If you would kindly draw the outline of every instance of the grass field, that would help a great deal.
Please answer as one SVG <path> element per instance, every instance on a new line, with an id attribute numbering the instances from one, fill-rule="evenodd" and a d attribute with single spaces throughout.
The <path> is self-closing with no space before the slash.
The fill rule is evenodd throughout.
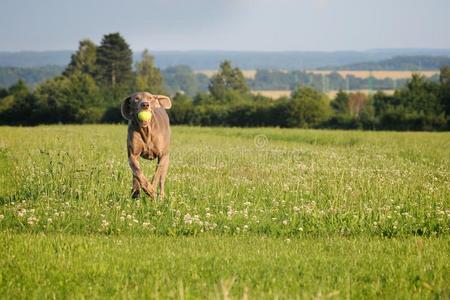
<path id="1" fill-rule="evenodd" d="M 29 128 L 0 127 L 0 298 L 112 298 L 243 299 L 280 298 L 433 299 L 450 297 L 450 134 L 303 130 L 267 128 L 263 129 L 174 127 L 171 160 L 165 200 L 130 200 L 131 178 L 125 151 L 126 126 L 122 125 L 64 126 L 60 125 Z M 151 177 L 155 165 L 148 162 L 144 164 L 144 173 Z"/>

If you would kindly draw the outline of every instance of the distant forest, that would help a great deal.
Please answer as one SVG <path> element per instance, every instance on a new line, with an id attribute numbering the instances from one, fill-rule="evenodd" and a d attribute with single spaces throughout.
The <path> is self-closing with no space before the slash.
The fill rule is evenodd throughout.
<path id="1" fill-rule="evenodd" d="M 322 65 L 330 64 L 326 67 L 317 68 L 323 70 L 436 70 L 445 65 L 450 65 L 450 49 L 447 56 L 413 55 L 392 57 L 387 59 L 346 64 L 342 63 L 369 58 L 373 59 L 393 54 L 381 50 L 375 53 L 369 52 L 280 52 L 278 56 L 273 52 L 242 52 L 198 51 L 176 52 L 158 52 L 155 56 L 155 66 L 160 68 L 166 91 L 172 94 L 182 91 L 191 96 L 201 92 L 206 92 L 208 88 L 209 78 L 202 74 L 196 73 L 195 69 L 217 69 L 220 63 L 219 58 L 228 59 L 239 67 L 243 65 L 249 67 L 244 69 L 258 69 L 255 78 L 247 79 L 247 83 L 252 90 L 294 90 L 296 86 L 300 84 L 312 87 L 323 92 L 340 89 L 349 90 L 356 90 L 365 89 L 378 90 L 395 89 L 402 86 L 406 83 L 406 79 L 394 80 L 390 78 L 381 79 L 373 78 L 359 78 L 351 75 L 344 77 L 337 73 L 332 73 L 327 75 L 313 74 L 301 69 L 293 70 L 293 66 L 317 65 L 319 60 Z M 0 86 L 6 88 L 15 83 L 20 79 L 32 88 L 38 84 L 61 74 L 65 67 L 58 65 L 50 65 L 30 67 L 17 67 L 23 65 L 33 65 L 52 62 L 61 63 L 66 55 L 63 51 L 47 52 L 24 52 L 10 53 L 0 52 Z M 142 59 L 134 53 L 131 59 L 136 63 Z M 446 54 L 445 50 L 435 50 L 437 54 Z M 437 81 L 439 76 L 433 76 L 431 80 Z M 1 67 L 3 65 L 14 65 L 18 66 Z M 257 66 L 264 66 L 267 68 L 254 68 Z"/>
<path id="2" fill-rule="evenodd" d="M 343 76 L 335 72 L 326 75 L 316 74 L 304 71 L 257 70 L 255 78 L 246 78 L 248 86 L 253 90 L 293 90 L 299 85 L 309 86 L 323 92 L 342 89 L 345 90 L 359 90 L 363 89 L 380 90 L 395 89 L 402 86 L 406 83 L 407 79 L 399 79 L 395 80 L 390 78 L 378 79 L 373 77 L 365 78 L 359 78 L 351 75 Z M 207 92 L 210 79 L 205 75 L 200 73 L 195 73 L 189 66 L 183 65 L 179 65 L 160 70 L 165 90 L 172 95 L 178 92 L 182 92 L 192 96 L 200 92 Z M 24 68 L 0 67 L 0 87 L 6 88 L 14 84 L 19 80 L 23 80 L 27 85 L 33 88 L 38 84 L 59 75 L 64 71 L 64 67 L 54 66 L 44 66 L 46 67 Z M 439 79 L 437 75 L 429 79 L 436 81 Z"/>
<path id="3" fill-rule="evenodd" d="M 23 80 L 28 86 L 33 86 L 46 80 L 47 79 L 52 78 L 59 75 L 64 71 L 64 67 L 60 66 L 52 65 L 54 66 L 30 67 L 25 68 L 15 67 L 0 67 L 0 87 L 8 87 L 16 83 L 20 80 Z"/>
<path id="4" fill-rule="evenodd" d="M 435 70 L 439 69 L 442 65 L 450 65 L 450 56 L 398 56 L 393 58 L 379 61 L 371 62 L 364 62 L 345 65 L 334 67 L 324 67 L 318 68 L 324 70 L 330 69 L 337 70 L 370 70 L 374 71 L 379 70 Z"/>

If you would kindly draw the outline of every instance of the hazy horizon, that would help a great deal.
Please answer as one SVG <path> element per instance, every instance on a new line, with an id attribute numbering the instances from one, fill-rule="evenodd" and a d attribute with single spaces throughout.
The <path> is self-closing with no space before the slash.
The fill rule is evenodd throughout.
<path id="1" fill-rule="evenodd" d="M 450 51 L 450 47 L 446 48 L 381 48 L 367 49 L 355 50 L 351 49 L 335 50 L 236 50 L 230 49 L 226 50 L 222 49 L 184 49 L 186 50 L 167 49 L 155 50 L 146 48 L 140 49 L 131 49 L 135 52 L 142 52 L 147 49 L 150 53 L 155 52 L 155 53 L 168 52 L 240 52 L 244 53 L 249 52 L 274 53 L 281 52 L 279 53 L 288 52 L 309 52 L 326 53 L 365 52 L 372 52 L 397 51 L 401 52 L 402 50 L 407 51 L 411 51 L 415 53 L 415 51 L 429 50 L 434 51 Z M 73 52 L 77 50 L 77 47 L 72 49 L 53 49 L 31 50 L 27 49 L 15 50 L 0 50 L 0 52 L 6 53 L 29 52 L 57 52 L 68 51 Z"/>
<path id="2" fill-rule="evenodd" d="M 38 2 L 30 0 L 3 0 L 1 6 L 3 15 L 0 21 L 0 51 L 6 52 L 27 51 L 55 51 L 76 49 L 81 39 L 88 38 L 98 44 L 104 34 L 120 31 L 135 52 L 146 48 L 152 51 L 243 51 L 274 52 L 317 51 L 324 52 L 367 51 L 379 49 L 450 49 L 450 28 L 446 15 L 450 8 L 450 0 L 432 0 L 427 2 L 420 0 L 400 0 L 393 2 L 386 0 L 373 1 L 349 0 L 282 0 L 278 1 L 262 0 L 193 0 L 188 3 L 181 0 L 138 0 L 128 1 L 125 6 L 120 0 L 74 1 L 43 0 Z"/>

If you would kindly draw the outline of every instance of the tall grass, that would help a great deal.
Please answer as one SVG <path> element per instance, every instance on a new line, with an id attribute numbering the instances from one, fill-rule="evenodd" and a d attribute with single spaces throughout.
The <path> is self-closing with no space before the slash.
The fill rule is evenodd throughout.
<path id="1" fill-rule="evenodd" d="M 31 298 L 67 297 L 73 295 L 108 297 L 150 297 L 154 291 L 161 297 L 224 297 L 226 285 L 233 285 L 232 297 L 245 295 L 276 297 L 382 297 L 439 296 L 448 295 L 450 206 L 450 133 L 415 133 L 328 131 L 266 128 L 262 129 L 174 127 L 170 168 L 164 201 L 143 197 L 138 200 L 130 200 L 131 175 L 126 156 L 126 127 L 122 125 L 93 125 L 89 126 L 43 126 L 32 128 L 0 127 L 0 232 L 2 248 L 0 290 L 13 297 L 29 293 Z M 151 178 L 155 167 L 153 162 L 143 161 L 144 173 Z"/>

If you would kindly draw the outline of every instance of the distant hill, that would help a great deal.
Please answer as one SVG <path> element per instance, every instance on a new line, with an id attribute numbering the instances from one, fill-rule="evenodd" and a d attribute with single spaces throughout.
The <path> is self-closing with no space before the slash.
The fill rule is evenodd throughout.
<path id="1" fill-rule="evenodd" d="M 252 52 L 230 51 L 188 51 L 180 52 L 154 52 L 156 64 L 162 68 L 169 66 L 182 64 L 190 66 L 194 70 L 216 70 L 222 61 L 226 60 L 230 60 L 232 64 L 244 70 L 267 69 L 282 69 L 289 70 L 308 69 L 315 68 L 326 65 L 332 65 L 336 66 L 351 63 L 364 61 L 373 56 L 362 52 Z"/>
<path id="2" fill-rule="evenodd" d="M 9 52 L 0 52 L 0 67 L 23 67 L 21 68 L 39 67 L 51 65 L 61 66 L 65 66 L 69 63 L 71 55 L 74 51 L 70 50 L 62 50 L 60 51 L 31 51 Z"/>
<path id="3" fill-rule="evenodd" d="M 59 66 L 45 66 L 41 67 L 20 68 L 14 67 L 0 67 L 0 87 L 8 87 L 15 83 L 21 79 L 26 82 L 26 85 L 33 86 L 55 76 L 60 75 L 63 71 L 65 67 Z"/>
<path id="4" fill-rule="evenodd" d="M 439 68 L 444 65 L 450 65 L 450 56 L 397 56 L 392 58 L 384 60 L 372 62 L 353 63 L 353 64 L 331 67 L 323 67 L 319 69 L 345 70 L 390 70 L 435 70 Z"/>
<path id="5" fill-rule="evenodd" d="M 418 56 L 450 56 L 450 49 L 375 49 L 364 51 L 338 51 L 334 52 L 304 51 L 281 51 L 277 52 L 249 51 L 205 51 L 201 50 L 183 51 L 150 51 L 155 57 L 156 65 L 160 68 L 166 68 L 170 66 L 181 65 L 186 65 L 190 67 L 194 70 L 216 70 L 221 62 L 226 59 L 231 60 L 233 64 L 243 69 L 283 69 L 288 70 L 311 69 L 323 67 L 337 67 L 359 63 L 377 61 L 391 59 L 397 56 L 413 55 Z M 68 64 L 73 50 L 63 50 L 59 51 L 32 51 L 10 52 L 0 52 L 0 66 L 19 67 L 38 67 L 48 65 L 53 65 L 64 66 Z M 134 61 L 140 60 L 141 52 L 134 52 Z"/>

